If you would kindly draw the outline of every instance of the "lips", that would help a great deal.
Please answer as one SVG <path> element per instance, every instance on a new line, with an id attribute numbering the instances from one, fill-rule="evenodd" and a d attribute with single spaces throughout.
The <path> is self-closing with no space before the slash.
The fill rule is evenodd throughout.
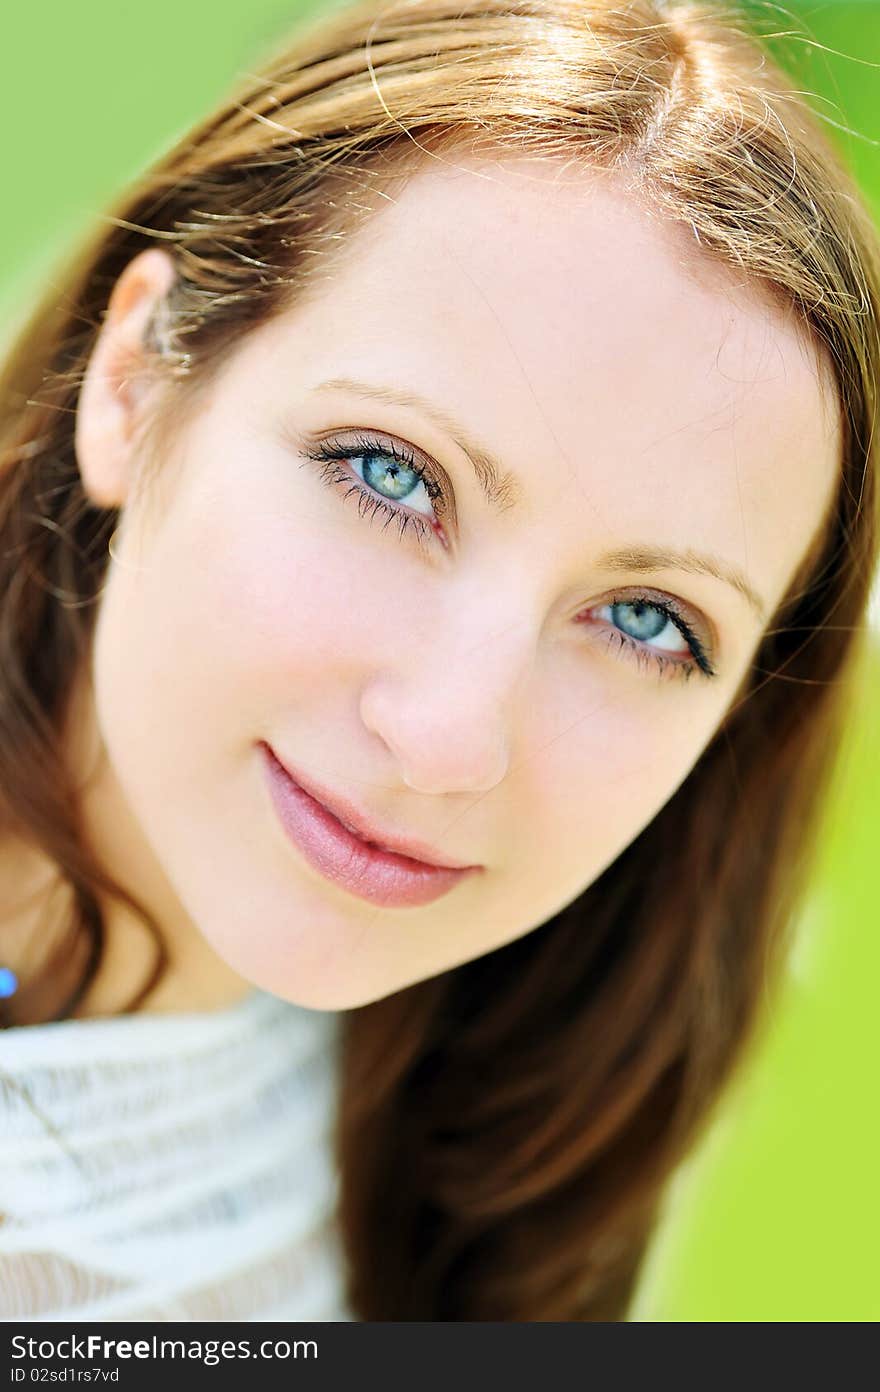
<path id="1" fill-rule="evenodd" d="M 316 786 L 313 780 L 300 781 L 301 776 L 283 764 L 264 741 L 260 746 L 270 794 L 283 829 L 309 863 L 323 875 L 361 898 L 388 906 L 413 906 L 434 900 L 483 867 L 439 863 L 435 852 L 420 843 L 386 835 L 380 829 L 371 827 L 354 806 Z"/>

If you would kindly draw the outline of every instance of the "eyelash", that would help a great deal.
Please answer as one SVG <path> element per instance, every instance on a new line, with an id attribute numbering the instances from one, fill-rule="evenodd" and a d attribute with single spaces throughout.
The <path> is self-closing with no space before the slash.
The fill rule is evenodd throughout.
<path id="1" fill-rule="evenodd" d="M 433 503 L 445 503 L 443 488 L 432 477 L 427 467 L 405 448 L 358 434 L 344 444 L 325 439 L 312 449 L 304 448 L 305 457 L 321 465 L 321 477 L 330 486 L 346 486 L 345 499 L 352 493 L 357 496 L 359 513 L 364 518 L 387 514 L 386 527 L 396 520 L 400 539 L 410 529 L 420 545 L 425 545 L 434 533 L 429 520 L 385 499 L 349 471 L 339 467 L 341 462 L 364 455 L 392 459 L 417 475 Z M 696 672 L 712 678 L 716 673 L 699 638 L 677 605 L 670 599 L 663 601 L 648 593 L 638 592 L 612 597 L 599 607 L 634 604 L 647 606 L 665 616 L 681 633 L 693 655 L 691 660 L 671 659 L 617 629 L 608 630 L 607 641 L 625 649 L 640 665 L 646 663 L 658 671 L 660 676 L 676 676 L 686 681 Z"/>

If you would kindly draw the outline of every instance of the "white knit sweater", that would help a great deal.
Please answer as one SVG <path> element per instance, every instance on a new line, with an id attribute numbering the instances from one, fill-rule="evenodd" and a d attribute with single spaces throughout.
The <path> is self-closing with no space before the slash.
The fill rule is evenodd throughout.
<path id="1" fill-rule="evenodd" d="M 336 1012 L 310 1011 L 255 989 L 240 1004 L 208 1013 L 103 1017 L 0 1030 L 0 1316 L 4 1321 L 101 1320 L 190 1321 L 353 1320 L 343 1297 L 341 1246 L 335 1216 L 337 1177 L 330 1152 L 339 1020 Z"/>

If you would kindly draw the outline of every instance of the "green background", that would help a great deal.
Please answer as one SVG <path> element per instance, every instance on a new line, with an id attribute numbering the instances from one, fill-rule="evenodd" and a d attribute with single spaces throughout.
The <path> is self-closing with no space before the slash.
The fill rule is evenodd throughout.
<path id="1" fill-rule="evenodd" d="M 645 1320 L 876 1320 L 880 1315 L 880 1123 L 878 1117 L 880 898 L 876 885 L 876 844 L 880 821 L 880 656 L 874 647 L 869 657 L 808 906 L 784 991 L 768 1005 L 761 1037 L 719 1107 L 703 1141 L 675 1180 L 630 1318 Z M 225 94 L 231 79 L 248 70 L 303 12 L 303 1 L 155 0 L 140 9 L 105 0 L 53 1 L 6 10 L 0 66 L 0 128 L 3 132 L 5 211 L 0 223 L 0 308 L 7 334 L 34 293 L 53 273 L 53 261 L 101 212 L 122 185 Z M 880 0 L 853 3 L 830 0 L 823 5 L 761 6 L 764 27 L 804 33 L 811 42 L 775 41 L 790 66 L 794 65 L 859 179 L 875 215 L 880 217 Z"/>

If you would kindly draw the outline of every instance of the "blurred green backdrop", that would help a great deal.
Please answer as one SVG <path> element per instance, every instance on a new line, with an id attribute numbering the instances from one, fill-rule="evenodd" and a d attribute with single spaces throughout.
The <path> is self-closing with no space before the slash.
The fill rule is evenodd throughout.
<path id="1" fill-rule="evenodd" d="M 880 1318 L 880 1128 L 876 1069 L 880 1056 L 880 1013 L 876 999 L 880 968 L 880 898 L 875 871 L 880 808 L 880 652 L 871 647 L 811 899 L 784 993 L 769 1005 L 761 1038 L 722 1102 L 702 1144 L 676 1180 L 630 1317 L 637 1320 L 871 1321 Z M 149 7 L 124 7 L 112 0 L 55 1 L 49 6 L 16 6 L 6 10 L 0 68 L 0 125 L 6 174 L 6 212 L 0 224 L 0 305 L 6 338 L 35 290 L 51 276 L 54 257 L 96 218 L 119 187 L 222 96 L 231 78 L 246 70 L 304 11 L 328 8 L 326 0 L 151 0 Z M 761 3 L 762 28 L 805 35 L 771 42 L 815 100 L 880 219 L 880 0 L 832 0 L 810 6 L 802 2 L 786 8 Z"/>

